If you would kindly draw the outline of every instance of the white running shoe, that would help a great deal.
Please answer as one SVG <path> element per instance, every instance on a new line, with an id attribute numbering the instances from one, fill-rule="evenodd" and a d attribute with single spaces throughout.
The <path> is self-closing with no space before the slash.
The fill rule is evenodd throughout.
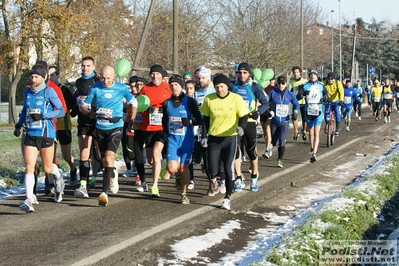
<path id="1" fill-rule="evenodd" d="M 272 156 L 272 150 L 270 149 L 266 149 L 263 155 L 261 155 L 265 158 L 271 158 Z"/>
<path id="2" fill-rule="evenodd" d="M 89 196 L 86 188 L 82 186 L 78 187 L 80 188 L 75 189 L 74 194 L 75 197 L 80 198 L 89 198 Z"/>
<path id="3" fill-rule="evenodd" d="M 33 204 L 31 200 L 32 199 L 26 199 L 23 201 L 21 201 L 19 206 L 20 210 L 21 210 L 27 213 L 32 212 L 34 212 L 34 209 Z"/>
<path id="4" fill-rule="evenodd" d="M 137 189 L 138 192 L 147 192 L 148 190 L 148 186 L 146 182 L 142 182 L 141 184 Z"/>
<path id="5" fill-rule="evenodd" d="M 223 200 L 223 203 L 221 207 L 221 209 L 223 209 L 230 210 L 231 206 L 231 204 L 230 199 L 226 198 Z"/>
<path id="6" fill-rule="evenodd" d="M 114 175 L 115 173 L 114 179 L 113 177 L 110 181 L 110 189 L 109 187 L 110 192 L 114 194 L 118 193 L 119 189 L 118 176 L 118 174 L 115 168 L 114 170 Z"/>
<path id="7" fill-rule="evenodd" d="M 219 191 L 221 194 L 225 194 L 226 193 L 226 189 L 225 180 L 221 180 L 219 184 Z"/>
<path id="8" fill-rule="evenodd" d="M 32 204 L 35 205 L 39 204 L 38 200 L 37 199 L 36 195 L 33 195 L 31 199 Z"/>
<path id="9" fill-rule="evenodd" d="M 190 182 L 187 188 L 187 189 L 191 190 L 195 188 L 195 184 L 193 180 L 190 180 Z"/>

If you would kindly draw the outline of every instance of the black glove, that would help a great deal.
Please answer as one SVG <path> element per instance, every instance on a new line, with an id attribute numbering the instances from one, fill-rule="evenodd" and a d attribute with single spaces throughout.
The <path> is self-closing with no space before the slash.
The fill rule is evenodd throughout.
<path id="1" fill-rule="evenodd" d="M 155 107 L 153 106 L 149 106 L 147 110 L 150 114 L 154 113 L 155 111 Z"/>
<path id="2" fill-rule="evenodd" d="M 19 137 L 21 134 L 21 127 L 17 125 L 15 127 L 14 133 L 13 131 L 14 136 Z"/>
<path id="3" fill-rule="evenodd" d="M 274 116 L 274 112 L 273 111 L 269 111 L 267 115 L 269 119 L 273 118 Z"/>
<path id="4" fill-rule="evenodd" d="M 323 104 L 327 104 L 327 99 L 326 98 L 322 98 L 322 102 Z"/>
<path id="5" fill-rule="evenodd" d="M 340 106 L 344 106 L 344 105 L 343 101 L 340 101 L 339 104 Z"/>
<path id="6" fill-rule="evenodd" d="M 310 94 L 310 90 L 305 91 L 303 92 L 303 96 L 308 96 Z"/>
<path id="7" fill-rule="evenodd" d="M 34 113 L 36 114 L 30 114 L 30 116 L 33 120 L 34 121 L 38 121 L 44 119 L 44 118 L 43 114 L 38 114 Z"/>
<path id="8" fill-rule="evenodd" d="M 91 119 L 95 119 L 97 115 L 95 111 L 90 111 L 87 116 Z"/>
<path id="9" fill-rule="evenodd" d="M 292 113 L 291 118 L 294 122 L 295 121 L 297 120 L 297 114 L 296 113 Z"/>
<path id="10" fill-rule="evenodd" d="M 192 120 L 187 118 L 181 118 L 181 119 L 183 126 L 187 126 L 185 127 L 190 126 L 192 125 Z"/>
<path id="11" fill-rule="evenodd" d="M 130 119 L 128 127 L 128 130 L 132 131 L 135 130 L 135 120 L 134 119 Z"/>
<path id="12" fill-rule="evenodd" d="M 252 113 L 251 112 L 250 116 L 252 119 L 257 120 L 259 116 L 259 112 L 257 111 Z"/>

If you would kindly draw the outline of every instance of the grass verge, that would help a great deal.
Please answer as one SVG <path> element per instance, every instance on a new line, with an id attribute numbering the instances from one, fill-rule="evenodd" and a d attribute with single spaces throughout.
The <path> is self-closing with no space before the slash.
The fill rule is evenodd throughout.
<path id="1" fill-rule="evenodd" d="M 271 263 L 278 265 L 318 265 L 321 248 L 323 241 L 330 240 L 363 240 L 368 229 L 375 226 L 380 223 L 379 214 L 389 200 L 397 193 L 399 185 L 399 155 L 395 154 L 385 161 L 385 163 L 379 168 L 379 172 L 364 176 L 357 186 L 351 186 L 345 189 L 335 198 L 331 201 L 324 204 L 320 211 L 314 212 L 300 225 L 290 234 L 284 235 L 280 241 L 274 244 L 266 256 L 265 261 Z"/>

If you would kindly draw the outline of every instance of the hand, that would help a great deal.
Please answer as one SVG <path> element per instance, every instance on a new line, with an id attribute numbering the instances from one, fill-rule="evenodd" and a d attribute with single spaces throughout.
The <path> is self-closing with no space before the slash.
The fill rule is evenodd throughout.
<path id="1" fill-rule="evenodd" d="M 257 111 L 255 112 L 249 114 L 251 115 L 249 115 L 252 119 L 257 120 L 259 116 L 259 112 Z"/>
<path id="2" fill-rule="evenodd" d="M 344 105 L 343 101 L 340 101 L 339 104 L 340 106 L 344 106 Z"/>
<path id="3" fill-rule="evenodd" d="M 38 121 L 44 119 L 44 118 L 43 114 L 39 114 L 35 113 L 34 114 L 30 114 L 30 116 L 33 120 L 34 121 Z"/>
<path id="4" fill-rule="evenodd" d="M 192 125 L 192 120 L 187 118 L 181 118 L 181 119 L 183 126 L 187 126 L 185 127 L 190 126 Z"/>
<path id="5" fill-rule="evenodd" d="M 135 120 L 134 119 L 130 119 L 128 127 L 128 130 L 131 131 L 135 130 Z"/>
<path id="6" fill-rule="evenodd" d="M 208 146 L 207 141 L 208 143 L 208 139 L 206 138 L 202 138 L 201 141 L 201 145 L 203 148 L 207 148 Z"/>
<path id="7" fill-rule="evenodd" d="M 95 119 L 97 115 L 95 111 L 90 111 L 87 116 L 91 119 Z"/>
<path id="8" fill-rule="evenodd" d="M 268 116 L 269 119 L 273 118 L 274 116 L 275 115 L 273 111 L 269 111 Z"/>
<path id="9" fill-rule="evenodd" d="M 14 133 L 13 131 L 14 136 L 19 137 L 21 134 L 21 127 L 20 127 L 16 125 L 15 128 Z"/>
<path id="10" fill-rule="evenodd" d="M 295 121 L 297 120 L 297 113 L 293 112 L 295 113 L 292 113 L 291 118 L 294 122 Z"/>
<path id="11" fill-rule="evenodd" d="M 155 107 L 153 106 L 149 106 L 147 110 L 150 114 L 154 113 L 155 111 Z"/>
<path id="12" fill-rule="evenodd" d="M 308 96 L 310 94 L 310 90 L 305 91 L 303 92 L 303 96 Z"/>
<path id="13" fill-rule="evenodd" d="M 240 127 L 238 127 L 237 130 L 238 135 L 241 137 L 244 135 L 244 130 Z"/>

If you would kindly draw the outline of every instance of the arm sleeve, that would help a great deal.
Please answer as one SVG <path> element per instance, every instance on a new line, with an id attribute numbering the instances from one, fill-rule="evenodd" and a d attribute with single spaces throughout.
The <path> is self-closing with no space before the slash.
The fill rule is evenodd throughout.
<path id="1" fill-rule="evenodd" d="M 51 104 L 57 109 L 51 112 L 45 113 L 43 115 L 46 119 L 51 118 L 53 118 L 64 117 L 65 113 L 63 106 L 58 96 L 54 90 L 53 88 L 47 87 L 46 90 L 45 95 L 46 93 L 48 94 L 48 98 L 51 103 Z"/>
<path id="2" fill-rule="evenodd" d="M 244 116 L 239 118 L 238 122 L 238 126 L 242 128 L 243 129 L 245 129 L 247 124 L 248 119 L 248 115 L 244 115 Z"/>
<path id="3" fill-rule="evenodd" d="M 197 103 L 193 98 L 189 98 L 188 103 L 188 108 L 192 115 L 193 114 L 194 119 L 193 124 L 194 125 L 202 125 L 203 121 L 202 116 L 198 108 Z"/>
<path id="4" fill-rule="evenodd" d="M 202 134 L 202 138 L 208 137 L 207 136 L 210 124 L 210 117 L 208 116 L 204 116 L 203 119 Z"/>
<path id="5" fill-rule="evenodd" d="M 168 100 L 165 100 L 162 105 L 162 113 L 163 111 L 162 121 L 163 131 L 166 133 L 168 133 L 168 120 L 169 118 L 167 114 L 167 106 Z"/>
<path id="6" fill-rule="evenodd" d="M 23 93 L 23 97 L 24 101 L 22 110 L 21 112 L 17 123 L 16 126 L 21 127 L 22 127 L 26 120 L 26 88 Z"/>

